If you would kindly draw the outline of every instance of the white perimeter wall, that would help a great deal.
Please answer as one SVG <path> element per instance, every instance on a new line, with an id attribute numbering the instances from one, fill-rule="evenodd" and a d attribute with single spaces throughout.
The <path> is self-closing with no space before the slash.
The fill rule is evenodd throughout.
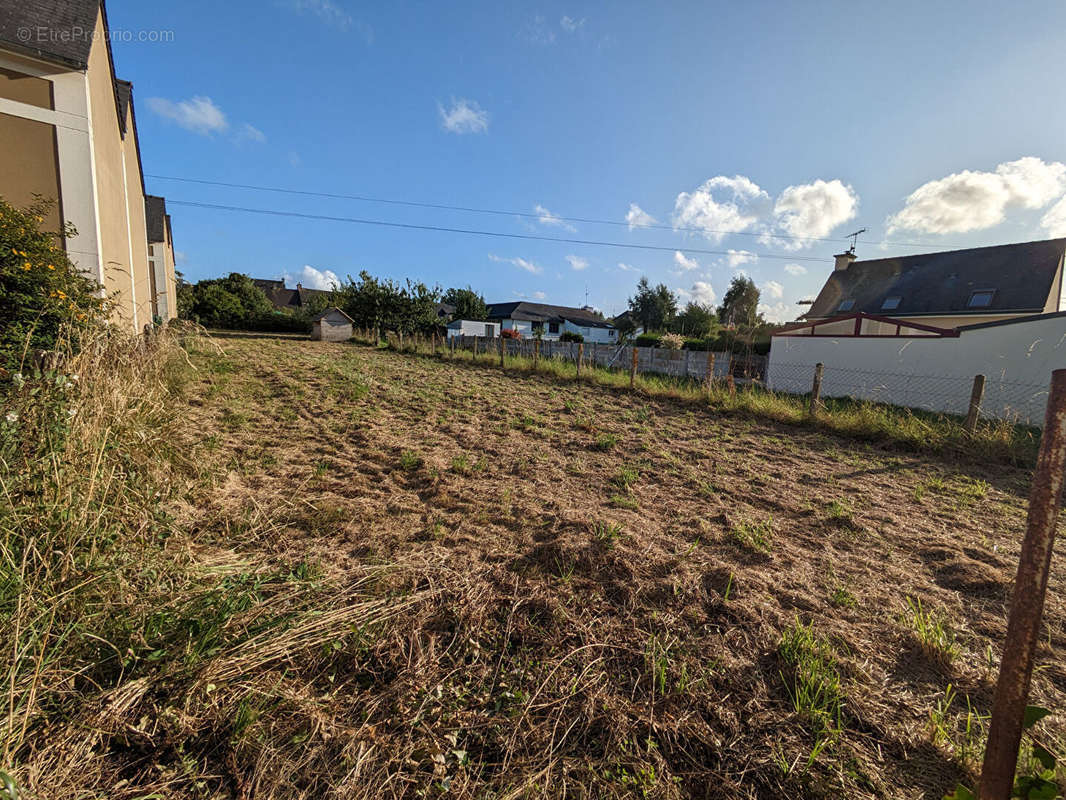
<path id="1" fill-rule="evenodd" d="M 810 392 L 814 364 L 825 364 L 822 392 L 824 396 L 848 396 L 937 411 L 963 414 L 967 411 L 973 378 L 977 373 L 987 376 L 982 414 L 1042 425 L 1051 373 L 1055 369 L 1066 368 L 1066 314 L 1052 315 L 1031 321 L 960 332 L 959 338 L 889 338 L 781 336 L 773 337 L 766 382 L 772 390 L 796 393 Z"/>

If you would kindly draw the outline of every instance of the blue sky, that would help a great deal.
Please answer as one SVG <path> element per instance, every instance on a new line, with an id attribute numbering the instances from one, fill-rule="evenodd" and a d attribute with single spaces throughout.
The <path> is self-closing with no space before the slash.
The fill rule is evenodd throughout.
<path id="1" fill-rule="evenodd" d="M 866 258 L 1066 235 L 1066 84 L 1061 79 L 1066 32 L 1065 3 L 535 3 L 357 3 L 346 0 L 186 1 L 166 4 L 113 0 L 107 5 L 112 30 L 172 32 L 170 42 L 114 42 L 118 75 L 134 82 L 144 170 L 159 175 L 518 212 L 532 216 L 490 215 L 218 187 L 146 177 L 148 191 L 168 197 L 183 272 L 191 281 L 235 271 L 313 284 L 326 275 L 372 274 L 445 286 L 471 284 L 493 302 L 526 298 L 579 306 L 585 299 L 609 313 L 621 311 L 641 274 L 704 302 L 718 301 L 739 269 L 761 285 L 767 317 L 790 320 L 822 284 L 844 235 L 865 226 L 857 254 Z M 224 211 L 178 205 L 176 200 L 311 214 L 657 246 L 661 251 L 473 236 Z M 612 221 L 615 225 L 560 221 L 559 216 Z"/>

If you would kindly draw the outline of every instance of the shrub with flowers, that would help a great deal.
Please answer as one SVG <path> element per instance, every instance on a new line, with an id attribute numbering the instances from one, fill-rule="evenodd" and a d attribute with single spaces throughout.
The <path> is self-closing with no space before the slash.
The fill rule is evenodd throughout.
<path id="1" fill-rule="evenodd" d="M 685 340 L 682 335 L 675 333 L 668 333 L 663 335 L 662 335 L 659 341 L 659 346 L 662 348 L 672 350 L 681 350 L 685 344 Z"/>
<path id="2" fill-rule="evenodd" d="M 521 332 L 516 329 L 502 329 L 500 334 L 502 338 L 509 339 L 521 339 L 522 337 Z"/>
<path id="3" fill-rule="evenodd" d="M 73 341 L 72 334 L 100 323 L 106 317 L 106 305 L 97 283 L 86 276 L 70 261 L 59 241 L 60 235 L 67 237 L 75 235 L 75 230 L 45 231 L 41 227 L 51 204 L 40 200 L 23 211 L 0 198 L 0 318 L 4 323 L 0 328 L 0 378 L 6 373 L 18 372 L 33 350 L 54 350 L 61 340 Z"/>

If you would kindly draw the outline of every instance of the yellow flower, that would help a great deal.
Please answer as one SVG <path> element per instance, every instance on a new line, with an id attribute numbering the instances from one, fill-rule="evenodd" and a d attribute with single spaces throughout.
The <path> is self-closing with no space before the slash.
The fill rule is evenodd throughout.
<path id="1" fill-rule="evenodd" d="M 55 269 L 54 265 L 50 264 L 49 263 L 48 268 L 49 270 L 53 270 Z"/>

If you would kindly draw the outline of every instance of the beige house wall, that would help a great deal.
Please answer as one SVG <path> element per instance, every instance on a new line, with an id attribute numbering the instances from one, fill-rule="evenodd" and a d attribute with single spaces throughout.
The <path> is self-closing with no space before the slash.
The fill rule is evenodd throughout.
<path id="1" fill-rule="evenodd" d="M 128 221 L 128 240 L 130 244 L 130 261 L 133 284 L 133 291 L 131 299 L 133 326 L 138 330 L 153 320 L 150 270 L 148 255 L 147 228 L 145 214 L 145 202 L 141 174 L 141 169 L 132 109 L 127 105 L 126 113 L 127 123 L 126 135 L 122 140 L 126 206 Z"/>

